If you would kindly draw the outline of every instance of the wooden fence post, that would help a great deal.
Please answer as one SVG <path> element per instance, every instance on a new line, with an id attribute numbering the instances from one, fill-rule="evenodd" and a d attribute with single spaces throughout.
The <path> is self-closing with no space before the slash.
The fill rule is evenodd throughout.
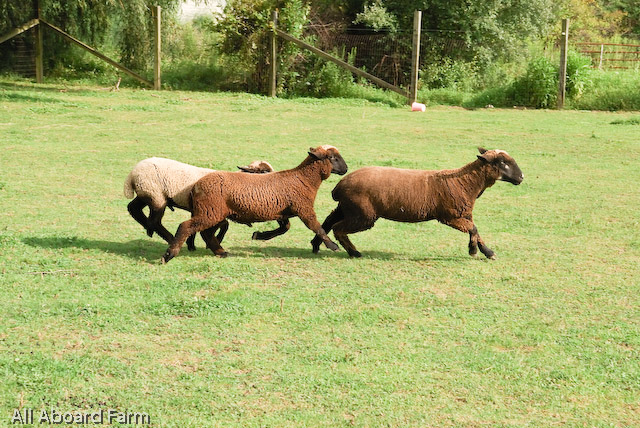
<path id="1" fill-rule="evenodd" d="M 559 84 L 557 104 L 557 109 L 563 109 L 564 107 L 566 91 L 566 77 L 567 65 L 568 43 L 569 19 L 562 19 L 562 29 L 560 47 L 560 56 L 559 79 Z"/>
<path id="2" fill-rule="evenodd" d="M 161 6 L 156 6 L 152 10 L 154 21 L 154 52 L 155 56 L 154 67 L 154 90 L 161 90 Z"/>
<path id="3" fill-rule="evenodd" d="M 276 97 L 277 93 L 277 32 L 276 34 L 277 26 L 278 14 L 277 10 L 273 10 L 271 19 L 272 21 L 271 35 L 270 38 L 270 59 L 271 63 L 270 65 L 269 88 L 269 96 Z"/>
<path id="4" fill-rule="evenodd" d="M 34 26 L 35 44 L 35 65 L 36 83 L 43 83 L 43 46 L 42 27 L 38 21 L 38 25 Z M 34 0 L 33 3 L 35 11 L 35 19 L 39 21 L 41 16 L 40 0 Z"/>
<path id="5" fill-rule="evenodd" d="M 409 103 L 410 105 L 417 101 L 417 97 L 419 73 L 419 59 L 420 49 L 421 27 L 421 21 L 422 11 L 418 10 L 414 11 L 413 34 L 413 48 L 412 54 L 411 77 L 409 92 Z"/>

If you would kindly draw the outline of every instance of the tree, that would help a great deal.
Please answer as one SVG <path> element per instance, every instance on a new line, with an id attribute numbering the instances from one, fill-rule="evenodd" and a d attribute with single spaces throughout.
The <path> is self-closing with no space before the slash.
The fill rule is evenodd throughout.
<path id="1" fill-rule="evenodd" d="M 106 45 L 116 50 L 120 55 L 120 59 L 125 65 L 138 70 L 144 70 L 148 64 L 151 35 L 151 6 L 158 5 L 162 6 L 165 17 L 175 16 L 180 0 L 40 0 L 41 16 L 46 20 L 86 43 L 99 47 Z M 34 4 L 32 0 L 0 0 L 0 34 L 3 34 L 35 17 Z M 61 39 L 58 35 L 44 31 L 45 63 L 51 68 L 59 64 L 68 65 L 77 61 L 77 49 Z M 0 58 L 8 58 L 13 47 L 11 44 L 2 44 L 0 48 Z"/>

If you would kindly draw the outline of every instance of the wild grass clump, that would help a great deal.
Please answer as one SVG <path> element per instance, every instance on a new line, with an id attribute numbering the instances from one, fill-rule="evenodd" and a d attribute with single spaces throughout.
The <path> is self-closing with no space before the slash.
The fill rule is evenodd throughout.
<path id="1" fill-rule="evenodd" d="M 570 100 L 570 107 L 575 109 L 612 111 L 625 110 L 640 110 L 640 73 L 632 71 L 614 71 L 592 70 L 589 85 L 584 90 L 582 96 L 574 100 Z"/>

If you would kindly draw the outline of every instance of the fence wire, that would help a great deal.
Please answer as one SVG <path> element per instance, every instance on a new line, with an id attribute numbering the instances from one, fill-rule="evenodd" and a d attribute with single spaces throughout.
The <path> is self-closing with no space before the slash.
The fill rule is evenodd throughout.
<path id="1" fill-rule="evenodd" d="M 33 31 L 27 31 L 6 42 L 12 45 L 12 48 L 8 54 L 7 63 L 10 64 L 10 71 L 20 76 L 28 78 L 35 78 L 36 74 L 35 69 L 35 35 Z"/>
<path id="2" fill-rule="evenodd" d="M 345 29 L 324 25 L 309 25 L 305 31 L 305 35 L 315 40 L 315 46 L 340 58 L 396 86 L 405 87 L 409 85 L 411 76 L 412 32 L 399 32 L 389 33 L 358 29 Z M 460 33 L 435 30 L 421 30 L 420 57 L 423 64 L 434 58 L 455 57 L 457 53 L 466 48 L 466 44 Z"/>

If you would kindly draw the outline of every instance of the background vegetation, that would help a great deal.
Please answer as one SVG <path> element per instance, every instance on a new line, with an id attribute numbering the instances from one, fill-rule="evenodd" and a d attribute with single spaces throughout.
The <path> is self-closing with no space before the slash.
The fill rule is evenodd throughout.
<path id="1" fill-rule="evenodd" d="M 555 45 L 561 18 L 570 17 L 572 43 L 587 40 L 639 43 L 639 14 L 632 0 L 581 0 L 471 3 L 462 1 L 350 0 L 229 0 L 222 15 L 203 17 L 187 23 L 176 20 L 181 0 L 147 0 L 98 2 L 83 0 L 42 0 L 42 14 L 46 19 L 99 48 L 141 73 L 151 76 L 150 30 L 150 7 L 156 4 L 163 6 L 164 82 L 166 88 L 200 90 L 235 90 L 266 94 L 268 25 L 272 10 L 280 10 L 280 28 L 295 36 L 315 41 L 309 27 L 375 34 L 392 34 L 399 44 L 410 45 L 413 9 L 424 10 L 423 28 L 431 35 L 438 35 L 423 54 L 421 65 L 421 101 L 472 106 L 521 106 L 543 108 L 553 107 L 558 57 Z M 279 43 L 279 96 L 352 97 L 368 91 L 351 75 L 287 43 Z M 637 89 L 638 70 L 596 72 L 588 61 L 574 51 L 571 63 L 577 66 L 569 74 L 569 105 L 576 108 L 599 109 L 640 109 L 640 96 Z M 71 80 L 83 79 L 103 84 L 115 82 L 117 74 L 113 69 L 62 41 L 57 35 L 45 32 L 47 77 Z M 0 0 L 0 34 L 24 22 L 32 15 L 31 2 Z M 0 45 L 0 71 L 12 70 L 14 41 Z M 354 52 L 334 52 L 353 60 L 358 53 Z M 126 84 L 137 85 L 125 78 Z"/>
<path id="2" fill-rule="evenodd" d="M 640 288 L 639 169 L 638 113 L 492 109 L 474 111 L 434 106 L 424 114 L 361 100 L 273 99 L 247 94 L 127 90 L 111 92 L 94 87 L 37 84 L 0 78 L 0 296 L 0 419 L 6 424 L 16 408 L 92 411 L 109 408 L 150 413 L 154 427 L 356 426 L 426 427 L 535 426 L 603 427 L 640 425 Z M 309 232 L 296 218 L 289 233 L 270 242 L 250 241 L 251 231 L 274 225 L 232 225 L 226 239 L 227 259 L 214 258 L 198 238 L 196 253 L 184 252 L 165 267 L 158 262 L 167 245 L 157 237 L 149 238 L 127 212 L 122 181 L 136 161 L 156 154 L 203 166 L 231 170 L 254 159 L 269 159 L 277 170 L 296 166 L 311 145 L 335 144 L 352 170 L 368 164 L 411 168 L 455 168 L 475 159 L 477 146 L 506 149 L 516 158 L 526 177 L 520 187 L 498 182 L 479 199 L 474 212 L 479 231 L 498 256 L 496 262 L 467 256 L 467 236 L 437 223 L 405 224 L 380 221 L 374 229 L 352 236 L 365 257 L 351 261 L 343 251 L 311 254 Z M 315 208 L 322 219 L 336 206 L 329 193 L 339 178 L 334 176 L 321 186 Z M 172 231 L 187 214 L 168 212 L 165 222 Z"/>

